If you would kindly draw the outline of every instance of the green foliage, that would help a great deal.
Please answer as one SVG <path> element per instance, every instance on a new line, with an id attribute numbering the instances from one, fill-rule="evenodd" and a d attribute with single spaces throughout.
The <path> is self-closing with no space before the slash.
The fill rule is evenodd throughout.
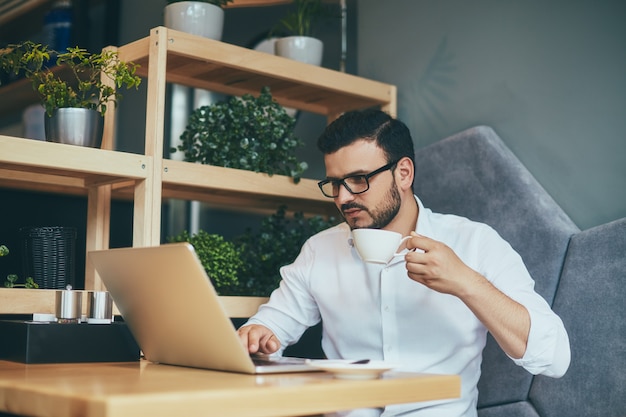
<path id="1" fill-rule="evenodd" d="M 292 219 L 286 217 L 285 207 L 280 207 L 276 213 L 264 219 L 258 231 L 247 230 L 245 234 L 234 240 L 239 245 L 244 265 L 241 275 L 246 281 L 242 283 L 241 292 L 245 295 L 251 295 L 268 296 L 278 285 L 281 279 L 279 271 L 280 267 L 292 263 L 298 255 L 303 244 L 311 236 L 335 224 L 335 219 L 326 220 L 320 216 L 305 218 L 302 212 L 295 213 Z"/>
<path id="2" fill-rule="evenodd" d="M 234 97 L 211 105 L 198 108 L 190 115 L 186 129 L 181 136 L 182 143 L 177 149 L 184 152 L 187 161 L 259 172 L 264 172 L 270 175 L 280 174 L 292 177 L 297 183 L 307 167 L 306 162 L 299 162 L 294 154 L 295 149 L 303 145 L 302 141 L 297 138 L 294 133 L 295 119 L 289 116 L 283 107 L 273 100 L 269 88 L 264 87 L 258 97 L 247 94 L 240 98 Z M 172 148 L 171 152 L 176 152 L 177 148 Z"/>
<path id="3" fill-rule="evenodd" d="M 232 2 L 234 0 L 192 0 L 195 1 L 212 4 L 221 7 L 223 7 Z M 179 2 L 186 1 L 188 0 L 168 0 L 166 3 L 171 4 Z"/>
<path id="4" fill-rule="evenodd" d="M 22 287 L 32 289 L 36 289 L 40 287 L 31 277 L 27 277 L 24 284 L 17 283 L 19 277 L 15 274 L 9 274 L 3 285 L 7 288 L 13 288 Z"/>
<path id="5" fill-rule="evenodd" d="M 203 231 L 190 237 L 186 230 L 179 235 L 168 239 L 171 242 L 187 241 L 193 245 L 204 267 L 220 295 L 268 296 L 278 286 L 280 279 L 279 268 L 294 261 L 304 243 L 310 236 L 335 224 L 335 219 L 326 220 L 320 216 L 305 218 L 302 213 L 295 213 L 293 219 L 287 219 L 285 212 L 285 207 L 281 207 L 275 214 L 263 219 L 258 231 L 247 230 L 242 236 L 237 237 L 231 242 L 225 241 L 221 236 L 209 234 Z"/>
<path id="6" fill-rule="evenodd" d="M 169 239 L 170 242 L 188 242 L 192 244 L 204 268 L 211 280 L 217 292 L 221 295 L 235 295 L 239 286 L 238 273 L 241 269 L 243 265 L 239 251 L 233 243 L 225 240 L 221 235 L 211 234 L 201 230 L 197 234 L 191 235 L 186 231 Z"/>
<path id="7" fill-rule="evenodd" d="M 21 287 L 28 288 L 39 288 L 39 286 L 31 277 L 27 277 L 24 284 L 20 284 L 17 282 L 19 278 L 17 274 L 8 274 L 5 283 L 4 281 L 4 286 L 7 288 Z M 8 247 L 4 245 L 0 245 L 0 257 L 6 256 L 10 254 Z"/>
<path id="8" fill-rule="evenodd" d="M 29 41 L 19 44 L 12 44 L 0 52 L 0 68 L 17 75 L 21 73 L 32 82 L 34 90 L 39 93 L 41 101 L 49 117 L 55 109 L 71 107 L 94 109 L 104 115 L 109 101 L 115 104 L 122 98 L 120 90 L 123 86 L 127 89 L 137 88 L 142 79 L 135 75 L 137 64 L 119 61 L 116 51 L 105 50 L 100 53 L 91 54 L 84 49 L 78 47 L 68 48 L 66 52 L 59 53 L 50 49 L 46 46 Z M 69 68 L 69 75 L 67 80 L 63 79 L 47 65 L 53 57 L 57 57 L 54 61 L 56 65 Z M 117 88 L 106 85 L 102 79 L 101 74 L 113 82 Z"/>
<path id="9" fill-rule="evenodd" d="M 315 24 L 321 19 L 334 17 L 338 18 L 342 17 L 338 14 L 333 12 L 331 8 L 322 4 L 322 0 L 294 0 L 295 9 L 291 11 L 282 18 L 270 33 L 275 34 L 285 33 L 289 35 L 298 36 L 312 36 Z"/>

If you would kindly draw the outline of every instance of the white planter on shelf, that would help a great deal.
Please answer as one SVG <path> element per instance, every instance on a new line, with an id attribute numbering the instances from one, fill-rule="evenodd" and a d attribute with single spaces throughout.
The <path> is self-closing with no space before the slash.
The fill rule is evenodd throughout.
<path id="1" fill-rule="evenodd" d="M 224 17 L 224 12 L 221 7 L 208 3 L 197 1 L 183 1 L 169 4 L 165 7 L 164 14 L 164 24 L 168 28 L 219 41 L 222 37 Z"/>
<path id="2" fill-rule="evenodd" d="M 323 50 L 323 43 L 319 39 L 306 36 L 290 36 L 282 38 L 276 40 L 274 46 L 276 55 L 313 65 L 320 66 L 322 62 Z"/>

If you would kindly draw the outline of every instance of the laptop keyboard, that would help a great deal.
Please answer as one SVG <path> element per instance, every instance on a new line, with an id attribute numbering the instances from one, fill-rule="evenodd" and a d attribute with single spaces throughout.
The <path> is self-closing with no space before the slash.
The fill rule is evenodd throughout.
<path id="1" fill-rule="evenodd" d="M 271 358 L 267 357 L 251 356 L 254 364 L 258 366 L 266 366 L 289 365 L 301 365 L 307 363 L 307 359 L 303 358 L 287 357 L 277 357 Z"/>

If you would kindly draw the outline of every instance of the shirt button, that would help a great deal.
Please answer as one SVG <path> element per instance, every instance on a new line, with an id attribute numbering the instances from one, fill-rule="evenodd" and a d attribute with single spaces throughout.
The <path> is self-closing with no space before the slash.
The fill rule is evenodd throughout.
<path id="1" fill-rule="evenodd" d="M 389 312 L 390 309 L 388 305 L 384 306 L 384 311 Z"/>

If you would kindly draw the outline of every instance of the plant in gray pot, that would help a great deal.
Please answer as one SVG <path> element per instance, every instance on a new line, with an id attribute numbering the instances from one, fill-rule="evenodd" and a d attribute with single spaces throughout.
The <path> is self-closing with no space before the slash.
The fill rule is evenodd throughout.
<path id="1" fill-rule="evenodd" d="M 221 40 L 223 30 L 224 12 L 222 8 L 234 0 L 198 0 L 192 1 L 168 0 L 164 12 L 164 25 L 168 28 L 215 40 Z"/>
<path id="2" fill-rule="evenodd" d="M 263 87 L 258 97 L 247 94 L 240 97 L 234 97 L 197 109 L 190 115 L 187 126 L 181 137 L 181 144 L 176 148 L 172 148 L 171 152 L 184 151 L 186 161 L 266 173 L 270 175 L 277 174 L 289 176 L 297 183 L 308 166 L 305 162 L 298 161 L 294 151 L 304 143 L 294 135 L 295 119 L 288 115 L 284 108 L 274 100 L 268 87 Z"/>
<path id="3" fill-rule="evenodd" d="M 13 44 L 0 51 L 0 69 L 15 74 L 21 74 L 32 82 L 33 88 L 39 95 L 46 112 L 45 126 L 47 141 L 94 147 L 99 147 L 102 139 L 103 117 L 110 103 L 114 105 L 122 98 L 121 87 L 128 89 L 138 87 L 142 79 L 134 74 L 137 67 L 134 63 L 120 61 L 115 51 L 106 49 L 99 53 L 90 53 L 78 47 L 68 48 L 66 52 L 60 53 L 40 44 L 29 41 L 18 44 Z"/>

